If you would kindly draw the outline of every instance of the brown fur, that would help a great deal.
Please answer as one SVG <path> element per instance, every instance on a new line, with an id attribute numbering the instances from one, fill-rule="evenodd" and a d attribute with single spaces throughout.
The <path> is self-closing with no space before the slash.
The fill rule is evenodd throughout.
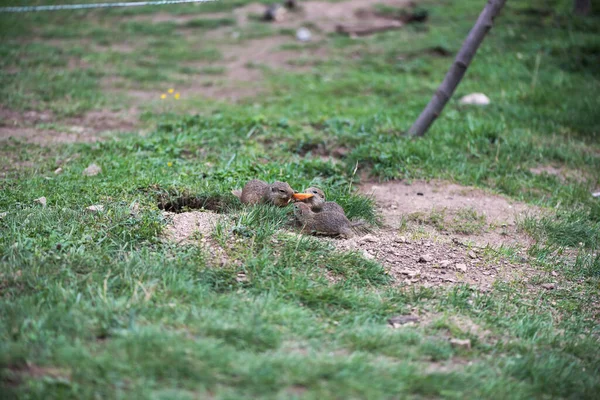
<path id="1" fill-rule="evenodd" d="M 248 182 L 244 187 L 241 192 L 234 190 L 233 194 L 239 197 L 242 203 L 247 204 L 256 204 L 261 203 L 272 204 L 279 207 L 283 207 L 289 204 L 294 193 L 294 190 L 287 183 L 277 181 L 272 184 L 269 184 L 263 181 L 254 179 Z"/>
<path id="2" fill-rule="evenodd" d="M 348 238 L 353 236 L 352 224 L 343 213 L 332 211 L 313 212 L 309 205 L 301 202 L 294 203 L 294 213 L 298 222 L 302 227 L 302 231 L 306 233 L 314 233 L 333 236 L 342 236 Z"/>
<path id="3" fill-rule="evenodd" d="M 303 201 L 308 204 L 314 212 L 320 212 L 324 211 L 337 212 L 345 215 L 343 208 L 335 202 L 325 200 L 325 194 L 321 189 L 314 187 L 309 188 L 305 189 L 304 193 L 310 193 L 314 195 L 314 196 L 310 198 Z"/>

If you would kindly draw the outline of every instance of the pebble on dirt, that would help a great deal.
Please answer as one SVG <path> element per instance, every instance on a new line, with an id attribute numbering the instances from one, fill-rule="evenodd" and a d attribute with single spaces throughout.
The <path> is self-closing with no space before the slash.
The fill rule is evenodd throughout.
<path id="1" fill-rule="evenodd" d="M 425 254 L 421 256 L 420 255 L 419 262 L 423 263 L 427 263 L 433 261 L 434 257 L 429 254 Z"/>
<path id="2" fill-rule="evenodd" d="M 93 205 L 86 208 L 86 210 L 90 212 L 100 212 L 104 211 L 104 206 L 102 205 Z"/>
<path id="3" fill-rule="evenodd" d="M 467 267 L 466 264 L 462 263 L 459 263 L 455 265 L 455 267 L 456 269 L 462 272 L 466 272 L 467 271 Z"/>
<path id="4" fill-rule="evenodd" d="M 370 234 L 367 234 L 361 238 L 361 242 L 369 242 L 374 243 L 378 241 L 376 237 Z"/>
<path id="5" fill-rule="evenodd" d="M 90 164 L 87 168 L 83 170 L 82 174 L 85 176 L 95 176 L 102 172 L 102 168 L 94 163 L 92 164 Z"/>

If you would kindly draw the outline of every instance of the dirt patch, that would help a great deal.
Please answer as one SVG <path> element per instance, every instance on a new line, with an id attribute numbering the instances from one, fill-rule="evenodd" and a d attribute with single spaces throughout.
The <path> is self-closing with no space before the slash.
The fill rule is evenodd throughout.
<path id="1" fill-rule="evenodd" d="M 377 233 L 345 240 L 325 239 L 330 241 L 337 249 L 345 251 L 358 250 L 366 258 L 375 260 L 382 264 L 393 278 L 396 284 L 403 285 L 418 285 L 426 287 L 434 287 L 461 284 L 466 284 L 477 287 L 481 290 L 486 291 L 491 289 L 493 284 L 498 280 L 509 282 L 522 279 L 535 271 L 524 264 L 518 264 L 499 254 L 495 258 L 487 254 L 480 248 L 472 248 L 438 237 L 434 237 L 426 239 L 416 239 L 408 238 L 393 230 L 383 230 Z"/>
<path id="2" fill-rule="evenodd" d="M 466 284 L 476 287 L 484 291 L 490 290 L 495 282 L 526 281 L 538 271 L 527 264 L 525 248 L 533 243 L 532 239 L 517 229 L 516 221 L 525 214 L 538 212 L 535 208 L 477 189 L 439 181 L 429 182 L 418 181 L 409 185 L 403 182 L 363 185 L 359 190 L 364 194 L 372 195 L 384 219 L 383 227 L 374 233 L 345 240 L 326 239 L 342 251 L 358 250 L 367 258 L 375 260 L 382 264 L 399 285 L 418 285 L 427 287 Z M 485 218 L 485 227 L 470 234 L 457 234 L 443 228 L 455 219 L 449 219 L 466 208 Z M 437 225 L 426 224 L 406 218 L 417 213 L 428 213 L 440 209 L 446 210 L 445 218 L 437 221 Z"/>
<path id="3" fill-rule="evenodd" d="M 212 235 L 218 223 L 222 222 L 226 223 L 228 220 L 226 216 L 207 211 L 208 212 L 193 211 L 178 214 L 166 211 L 162 213 L 168 221 L 168 225 L 162 237 L 167 241 L 179 244 L 198 244 L 207 254 L 207 265 L 215 267 L 222 267 L 232 262 L 226 252 L 215 240 Z"/>
<path id="4" fill-rule="evenodd" d="M 119 112 L 107 110 L 97 110 L 88 112 L 79 117 L 60 119 L 50 112 L 27 111 L 22 113 L 0 107 L 0 141 L 11 139 L 21 140 L 42 145 L 46 145 L 58 143 L 93 142 L 100 140 L 109 133 L 135 131 L 138 121 L 138 113 L 136 109 Z M 56 125 L 51 128 L 38 128 L 39 124 L 50 125 Z"/>
<path id="5" fill-rule="evenodd" d="M 177 243 L 191 241 L 194 236 L 198 235 L 202 237 L 210 236 L 221 217 L 220 215 L 212 212 L 205 212 L 195 211 L 176 214 L 177 213 L 165 212 L 162 214 L 169 219 L 169 224 L 165 234 L 166 238 Z"/>
<path id="6" fill-rule="evenodd" d="M 361 186 L 360 191 L 364 194 L 374 197 L 378 208 L 384 218 L 385 226 L 395 229 L 401 228 L 411 222 L 411 216 L 420 215 L 431 218 L 432 213 L 443 214 L 443 219 L 437 223 L 437 228 L 444 227 L 443 234 L 453 233 L 469 226 L 460 226 L 461 223 L 468 224 L 468 213 L 472 214 L 480 229 L 474 229 L 474 234 L 456 234 L 463 241 L 468 241 L 480 246 L 498 247 L 502 245 L 525 246 L 532 244 L 532 240 L 517 229 L 516 222 L 528 215 L 538 214 L 540 210 L 532 206 L 513 201 L 505 197 L 488 193 L 483 190 L 439 181 L 415 181 L 410 184 L 406 182 L 372 183 Z"/>

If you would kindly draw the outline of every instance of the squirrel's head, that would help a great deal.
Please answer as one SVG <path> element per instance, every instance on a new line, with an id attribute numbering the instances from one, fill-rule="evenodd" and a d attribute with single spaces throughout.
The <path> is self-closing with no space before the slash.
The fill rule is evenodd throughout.
<path id="1" fill-rule="evenodd" d="M 314 195 L 312 197 L 306 200 L 306 202 L 312 206 L 321 206 L 325 201 L 325 196 L 324 191 L 320 189 L 315 187 L 310 187 L 306 189 L 305 188 L 304 192 L 307 193 Z"/>
<path id="2" fill-rule="evenodd" d="M 276 181 L 270 187 L 270 197 L 275 205 L 280 206 L 285 206 L 290 202 L 293 195 L 294 191 L 288 183 Z"/>
<path id="3" fill-rule="evenodd" d="M 309 205 L 305 203 L 301 202 L 298 202 L 294 203 L 294 215 L 298 218 L 302 218 L 300 217 L 306 216 L 311 213 L 311 209 Z"/>

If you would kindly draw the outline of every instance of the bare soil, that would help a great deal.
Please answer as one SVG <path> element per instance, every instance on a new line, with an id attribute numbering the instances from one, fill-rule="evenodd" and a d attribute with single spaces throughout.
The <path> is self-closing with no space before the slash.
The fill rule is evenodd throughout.
<path id="1" fill-rule="evenodd" d="M 135 131 L 138 123 L 138 112 L 135 108 L 118 112 L 107 110 L 96 110 L 87 112 L 81 116 L 63 119 L 58 118 L 51 112 L 41 112 L 35 111 L 17 112 L 0 107 L 0 141 L 12 139 L 23 140 L 30 143 L 45 145 L 57 143 L 90 142 L 101 140 L 104 135 L 113 132 L 128 132 Z M 51 126 L 53 128 L 38 128 L 40 124 Z"/>

